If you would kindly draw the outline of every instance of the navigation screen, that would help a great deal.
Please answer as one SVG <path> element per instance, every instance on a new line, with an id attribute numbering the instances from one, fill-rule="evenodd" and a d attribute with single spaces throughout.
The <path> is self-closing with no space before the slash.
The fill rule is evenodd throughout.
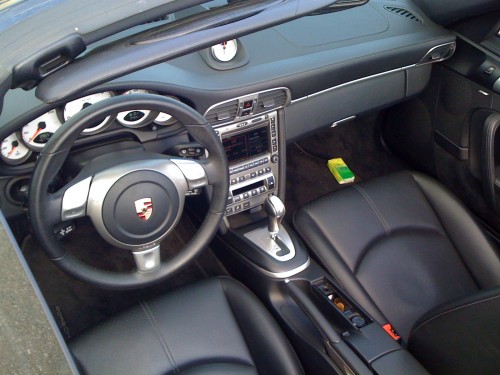
<path id="1" fill-rule="evenodd" d="M 266 126 L 252 129 L 246 132 L 240 133 L 226 137 L 223 137 L 222 141 L 228 160 L 229 164 L 233 164 L 243 160 L 263 154 L 269 151 L 268 130 L 267 124 Z"/>

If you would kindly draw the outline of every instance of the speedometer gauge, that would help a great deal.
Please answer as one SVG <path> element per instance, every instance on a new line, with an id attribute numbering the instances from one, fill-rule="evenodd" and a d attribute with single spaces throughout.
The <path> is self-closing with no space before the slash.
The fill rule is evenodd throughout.
<path id="1" fill-rule="evenodd" d="M 142 127 L 146 125 L 150 122 L 152 114 L 150 110 L 138 109 L 133 109 L 135 110 L 126 111 L 118 113 L 116 118 L 119 123 L 127 127 L 134 128 Z M 137 94 L 150 94 L 151 92 L 147 90 L 139 89 L 134 89 L 126 91 L 122 95 Z"/>
<path id="2" fill-rule="evenodd" d="M 75 100 L 66 104 L 64 108 L 64 112 L 63 116 L 65 121 L 69 120 L 70 118 L 85 108 L 93 104 L 111 97 L 113 96 L 113 93 L 109 91 L 105 92 L 99 93 L 89 95 Z M 112 119 L 110 115 L 103 120 L 100 123 L 92 125 L 82 131 L 82 134 L 93 134 L 101 130 L 111 123 Z"/>
<path id="3" fill-rule="evenodd" d="M 45 145 L 56 131 L 61 125 L 61 123 L 55 109 L 53 109 L 22 127 L 21 135 L 24 142 L 28 147 L 36 151 L 42 150 Z"/>
<path id="4" fill-rule="evenodd" d="M 1 159 L 6 163 L 12 165 L 17 165 L 23 163 L 31 155 L 32 151 L 27 148 L 20 140 L 17 134 L 15 132 L 2 141 L 1 148 Z"/>

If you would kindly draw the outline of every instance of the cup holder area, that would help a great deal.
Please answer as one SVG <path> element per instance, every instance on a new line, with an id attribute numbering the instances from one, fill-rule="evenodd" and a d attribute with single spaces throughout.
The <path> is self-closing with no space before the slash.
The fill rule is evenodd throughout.
<path id="1" fill-rule="evenodd" d="M 326 278 L 322 278 L 311 282 L 311 288 L 313 293 L 317 298 L 324 313 L 331 315 L 333 314 L 337 317 L 341 317 L 335 319 L 336 323 L 349 332 L 353 328 L 361 328 L 372 322 L 369 316 L 353 303 Z"/>

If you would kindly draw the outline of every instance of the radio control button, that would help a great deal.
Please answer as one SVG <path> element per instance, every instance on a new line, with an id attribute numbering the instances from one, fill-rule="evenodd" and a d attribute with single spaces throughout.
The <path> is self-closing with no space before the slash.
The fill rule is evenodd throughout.
<path id="1" fill-rule="evenodd" d="M 263 186 L 259 188 L 259 192 L 261 193 L 264 193 L 266 190 L 267 189 Z"/>
<path id="2" fill-rule="evenodd" d="M 238 182 L 236 178 L 232 179 L 231 178 L 230 184 L 233 185 L 237 183 Z"/>
<path id="3" fill-rule="evenodd" d="M 241 196 L 237 195 L 239 196 L 234 196 L 234 198 L 233 198 L 235 203 L 240 202 L 241 200 Z"/>
<path id="4" fill-rule="evenodd" d="M 226 215 L 232 214 L 233 212 L 233 208 L 227 208 L 225 212 L 226 212 Z"/>
<path id="5" fill-rule="evenodd" d="M 238 205 L 234 207 L 234 211 L 237 212 L 241 211 L 242 207 L 241 205 Z"/>
<path id="6" fill-rule="evenodd" d="M 271 159 L 272 163 L 276 163 L 280 160 L 279 159 L 278 155 L 273 155 Z"/>
<path id="7" fill-rule="evenodd" d="M 271 172 L 272 168 L 271 170 L 271 167 L 266 167 L 265 172 L 267 173 Z"/>
<path id="8" fill-rule="evenodd" d="M 267 180 L 267 184 L 268 190 L 271 190 L 275 188 L 275 181 L 274 177 L 268 177 Z"/>
<path id="9" fill-rule="evenodd" d="M 276 137 L 276 131 L 275 130 L 271 132 L 271 135 L 273 138 Z"/>
<path id="10" fill-rule="evenodd" d="M 240 176 L 239 178 L 239 182 L 241 182 L 245 181 L 245 176 Z"/>
<path id="11" fill-rule="evenodd" d="M 252 172 L 250 175 L 250 178 L 254 178 L 257 177 L 257 173 L 256 172 Z"/>
<path id="12" fill-rule="evenodd" d="M 275 144 L 272 148 L 273 152 L 277 152 L 277 147 Z"/>
<path id="13" fill-rule="evenodd" d="M 243 209 L 247 209 L 250 208 L 250 202 L 245 202 L 243 205 Z"/>
<path id="14" fill-rule="evenodd" d="M 229 205 L 233 203 L 233 198 L 230 194 L 230 196 L 228 196 L 227 203 Z"/>
<path id="15" fill-rule="evenodd" d="M 249 162 L 249 167 L 252 168 L 255 166 L 255 162 L 251 162 L 250 164 Z"/>
<path id="16" fill-rule="evenodd" d="M 258 193 L 257 189 L 253 189 L 251 192 L 252 196 L 257 196 L 258 194 Z"/>
<path id="17" fill-rule="evenodd" d="M 260 169 L 258 172 L 259 177 L 260 176 L 264 174 L 264 170 Z"/>
<path id="18" fill-rule="evenodd" d="M 246 193 L 243 193 L 243 199 L 248 199 L 250 196 L 248 192 L 244 192 Z"/>
<path id="19" fill-rule="evenodd" d="M 264 160 L 264 163 L 268 163 L 269 162 L 269 158 L 265 157 L 267 158 L 262 159 Z"/>

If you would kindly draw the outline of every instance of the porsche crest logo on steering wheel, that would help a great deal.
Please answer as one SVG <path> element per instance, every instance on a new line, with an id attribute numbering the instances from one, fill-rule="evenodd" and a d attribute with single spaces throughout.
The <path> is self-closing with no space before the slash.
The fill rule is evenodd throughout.
<path id="1" fill-rule="evenodd" d="M 150 218 L 153 212 L 153 206 L 152 199 L 150 198 L 144 198 L 142 199 L 136 200 L 134 203 L 137 215 L 141 220 L 146 221 Z"/>

